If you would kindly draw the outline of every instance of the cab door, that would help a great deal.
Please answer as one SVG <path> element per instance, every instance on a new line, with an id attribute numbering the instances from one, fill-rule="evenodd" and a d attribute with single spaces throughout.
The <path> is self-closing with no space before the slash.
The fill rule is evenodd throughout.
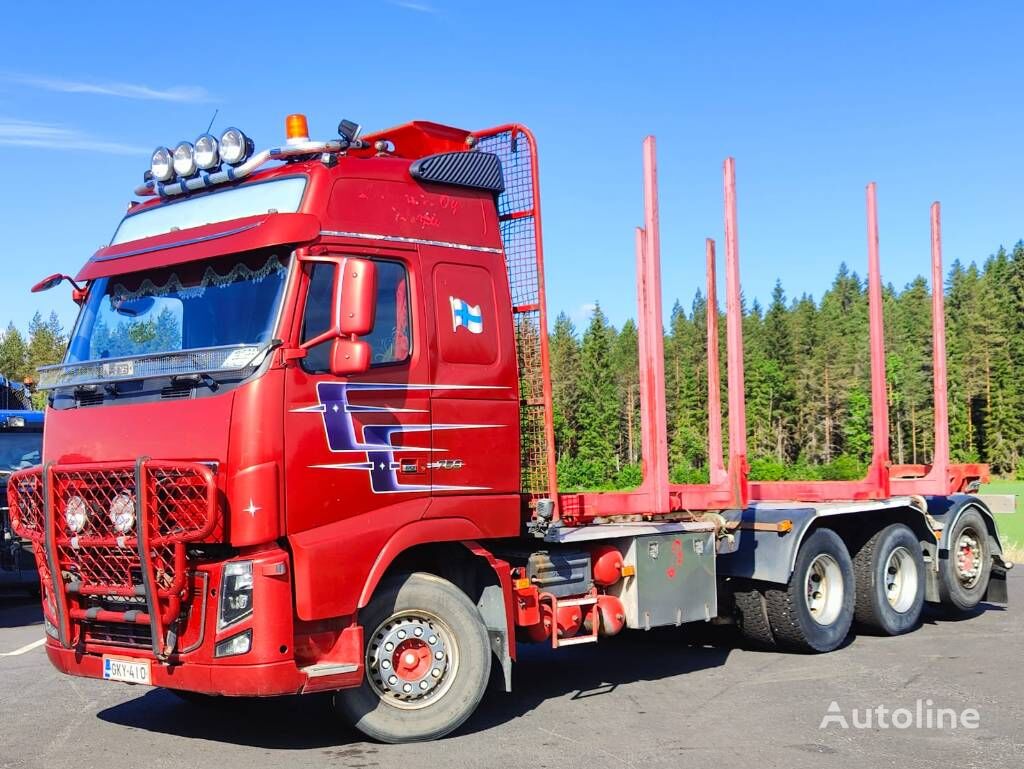
<path id="1" fill-rule="evenodd" d="M 292 534 L 330 525 L 335 535 L 349 526 L 364 550 L 383 543 L 385 537 L 405 523 L 421 517 L 429 501 L 431 485 L 431 432 L 428 358 L 420 331 L 425 321 L 413 308 L 420 307 L 412 262 L 399 256 L 386 258 L 345 250 L 343 254 L 373 259 L 377 269 L 377 286 L 373 330 L 362 339 L 371 345 L 371 366 L 367 371 L 344 378 L 334 377 L 328 370 L 329 342 L 310 348 L 306 356 L 288 369 L 285 388 L 285 495 L 288 533 Z M 300 342 L 316 337 L 330 326 L 330 303 L 338 268 L 332 263 L 305 264 L 306 287 Z"/>
<path id="2" fill-rule="evenodd" d="M 472 508 L 474 516 L 486 514 L 486 531 L 497 531 L 495 524 L 508 525 L 518 533 L 520 474 L 519 407 L 511 307 L 501 255 L 476 255 L 455 260 L 448 250 L 424 248 L 424 263 L 430 266 L 436 329 L 435 384 L 431 404 L 434 435 L 433 487 L 435 497 L 488 497 Z M 453 508 L 439 504 L 436 512 L 440 515 Z"/>

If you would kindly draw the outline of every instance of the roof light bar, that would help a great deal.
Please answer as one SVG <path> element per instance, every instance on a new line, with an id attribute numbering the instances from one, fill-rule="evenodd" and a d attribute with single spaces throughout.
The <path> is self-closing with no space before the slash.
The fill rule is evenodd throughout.
<path id="1" fill-rule="evenodd" d="M 195 143 L 181 142 L 172 151 L 165 147 L 157 147 L 152 154 L 150 168 L 144 183 L 134 189 L 136 195 L 170 197 L 204 189 L 244 178 L 269 161 L 326 153 L 337 153 L 354 144 L 360 126 L 350 121 L 343 121 L 339 128 L 341 140 L 313 141 L 309 139 L 308 122 L 305 115 L 297 113 L 286 116 L 286 145 L 265 149 L 254 155 L 254 142 L 240 130 L 233 127 L 227 128 L 218 139 L 208 133 L 197 138 Z"/>
<path id="2" fill-rule="evenodd" d="M 330 141 L 310 141 L 263 150 L 236 166 L 229 166 L 218 171 L 182 179 L 170 184 L 164 184 L 154 180 L 149 180 L 135 188 L 134 193 L 139 196 L 159 195 L 163 197 L 171 197 L 245 178 L 270 160 L 281 160 L 298 156 L 340 152 L 344 146 L 340 140 Z M 223 159 L 224 152 L 223 143 L 221 150 Z"/>

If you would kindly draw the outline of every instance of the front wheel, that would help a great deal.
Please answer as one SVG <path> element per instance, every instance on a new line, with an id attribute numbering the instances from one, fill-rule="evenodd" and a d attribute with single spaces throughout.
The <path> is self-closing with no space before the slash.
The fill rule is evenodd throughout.
<path id="1" fill-rule="evenodd" d="M 339 691 L 334 698 L 335 709 L 365 735 L 384 742 L 397 743 L 430 740 L 444 736 L 459 727 L 475 710 L 487 687 L 492 660 L 487 633 L 476 607 L 457 586 L 431 574 L 413 573 L 384 583 L 360 617 L 366 631 L 365 678 L 360 687 Z"/>

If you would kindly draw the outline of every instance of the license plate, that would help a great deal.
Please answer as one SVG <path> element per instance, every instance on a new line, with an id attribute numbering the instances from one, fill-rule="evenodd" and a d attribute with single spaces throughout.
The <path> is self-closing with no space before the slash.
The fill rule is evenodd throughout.
<path id="1" fill-rule="evenodd" d="M 151 678 L 151 663 L 147 660 L 137 660 L 103 656 L 103 679 L 112 680 L 130 683 L 152 685 Z"/>

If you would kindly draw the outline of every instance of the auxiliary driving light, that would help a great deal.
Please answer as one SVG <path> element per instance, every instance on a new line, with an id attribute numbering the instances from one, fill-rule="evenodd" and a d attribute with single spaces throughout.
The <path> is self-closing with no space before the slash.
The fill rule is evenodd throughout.
<path id="1" fill-rule="evenodd" d="M 175 148 L 173 155 L 173 169 L 178 176 L 183 178 L 193 176 L 197 169 L 193 145 L 189 142 L 181 142 Z"/>
<path id="2" fill-rule="evenodd" d="M 115 496 L 111 503 L 108 511 L 110 519 L 115 529 L 119 534 L 126 535 L 132 530 L 135 522 L 135 501 L 131 494 L 123 492 Z"/>
<path id="3" fill-rule="evenodd" d="M 224 131 L 220 139 L 220 158 L 229 165 L 241 164 L 252 150 L 251 140 L 240 130 L 232 127 Z"/>
<path id="4" fill-rule="evenodd" d="M 194 155 L 196 164 L 200 170 L 209 170 L 215 168 L 219 163 L 218 141 L 215 137 L 209 134 L 204 134 L 197 139 L 194 146 Z"/>
<path id="5" fill-rule="evenodd" d="M 72 533 L 76 534 L 82 531 L 86 524 L 88 517 L 88 509 L 85 500 L 79 496 L 72 496 L 66 500 L 65 509 L 65 521 L 68 528 Z"/>
<path id="6" fill-rule="evenodd" d="M 244 654 L 250 651 L 252 644 L 252 630 L 249 629 L 216 644 L 214 654 L 217 658 Z"/>
<path id="7" fill-rule="evenodd" d="M 171 151 L 167 148 L 162 146 L 155 149 L 152 154 L 150 170 L 154 179 L 160 182 L 168 182 L 173 178 L 174 174 L 173 158 Z"/>

